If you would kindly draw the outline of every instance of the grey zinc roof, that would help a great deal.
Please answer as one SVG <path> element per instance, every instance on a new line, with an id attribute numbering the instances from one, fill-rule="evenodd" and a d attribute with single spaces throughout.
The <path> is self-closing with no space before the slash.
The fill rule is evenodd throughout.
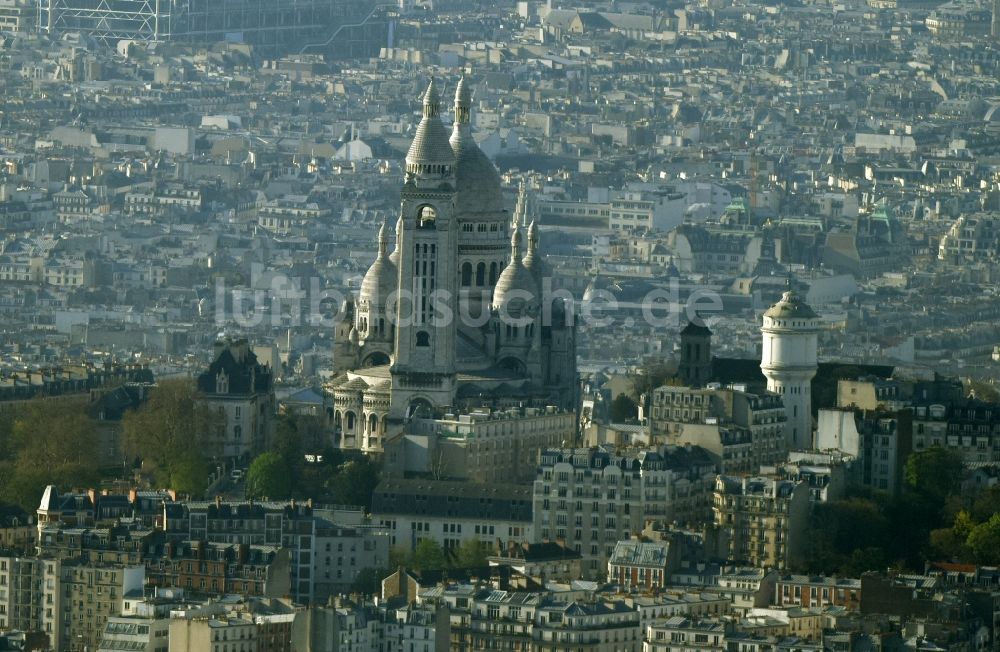
<path id="1" fill-rule="evenodd" d="M 609 563 L 617 565 L 638 566 L 661 568 L 666 567 L 669 544 L 665 542 L 619 541 L 616 545 Z"/>

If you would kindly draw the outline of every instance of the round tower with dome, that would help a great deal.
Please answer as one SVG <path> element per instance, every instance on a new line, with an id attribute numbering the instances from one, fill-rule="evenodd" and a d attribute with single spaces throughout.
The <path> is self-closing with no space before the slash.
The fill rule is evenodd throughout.
<path id="1" fill-rule="evenodd" d="M 803 449 L 812 447 L 811 381 L 817 371 L 817 349 L 819 326 L 818 316 L 798 293 L 790 289 L 783 294 L 782 298 L 764 313 L 761 331 L 763 340 L 761 369 L 767 380 L 767 389 L 781 396 L 786 411 L 785 438 L 788 449 Z"/>

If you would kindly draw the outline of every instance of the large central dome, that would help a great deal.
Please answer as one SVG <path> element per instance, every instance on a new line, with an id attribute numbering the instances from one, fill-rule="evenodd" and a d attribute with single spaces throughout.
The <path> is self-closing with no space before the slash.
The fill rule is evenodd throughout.
<path id="1" fill-rule="evenodd" d="M 449 141 L 456 160 L 456 207 L 459 215 L 488 213 L 497 214 L 504 212 L 504 204 L 499 173 L 493 164 L 477 145 L 472 135 L 470 122 L 471 102 L 471 93 L 463 77 L 456 88 L 455 107 L 455 121 L 453 131 Z"/>

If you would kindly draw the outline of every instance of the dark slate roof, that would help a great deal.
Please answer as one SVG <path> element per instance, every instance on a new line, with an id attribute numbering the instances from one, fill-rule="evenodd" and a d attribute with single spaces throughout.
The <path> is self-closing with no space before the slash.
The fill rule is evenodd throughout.
<path id="1" fill-rule="evenodd" d="M 712 357 L 712 380 L 724 385 L 734 383 L 760 384 L 764 385 L 767 381 L 760 368 L 760 360 L 752 358 L 726 358 Z M 853 368 L 858 370 L 858 376 L 875 376 L 879 378 L 890 378 L 895 370 L 895 366 L 885 365 L 859 364 L 848 361 L 843 362 L 819 362 L 815 381 L 829 380 L 835 378 L 839 378 L 839 370 L 846 368 Z"/>
<path id="2" fill-rule="evenodd" d="M 680 331 L 680 335 L 710 336 L 712 335 L 712 331 L 702 323 L 697 325 L 694 321 L 689 321 L 687 325 Z"/>
<path id="3" fill-rule="evenodd" d="M 210 394 L 216 393 L 216 378 L 223 370 L 229 379 L 228 394 L 247 394 L 265 392 L 270 391 L 272 380 L 270 368 L 259 363 L 255 354 L 248 347 L 243 356 L 242 362 L 237 360 L 230 346 L 223 349 L 205 372 L 199 375 L 197 383 L 199 392 Z"/>
<path id="4" fill-rule="evenodd" d="M 145 388 L 134 384 L 120 386 L 102 395 L 89 406 L 88 410 L 91 416 L 108 421 L 119 421 L 128 410 L 137 408 L 144 402 L 146 395 Z"/>
<path id="5" fill-rule="evenodd" d="M 578 559 L 582 558 L 581 554 L 572 549 L 553 542 L 544 542 L 540 543 L 532 543 L 521 546 L 520 557 L 527 562 L 538 562 L 558 560 Z"/>
<path id="6" fill-rule="evenodd" d="M 449 516 L 457 518 L 479 518 L 491 520 L 532 521 L 532 486 L 497 483 L 484 484 L 472 482 L 393 478 L 384 480 L 374 489 L 372 514 L 406 514 L 415 516 Z"/>

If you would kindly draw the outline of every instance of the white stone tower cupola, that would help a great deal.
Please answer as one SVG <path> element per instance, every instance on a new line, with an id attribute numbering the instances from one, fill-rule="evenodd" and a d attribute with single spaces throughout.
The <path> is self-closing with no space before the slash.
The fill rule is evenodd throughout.
<path id="1" fill-rule="evenodd" d="M 817 346 L 819 327 L 819 320 L 816 314 L 795 291 L 790 290 L 785 292 L 780 300 L 764 313 L 762 328 L 763 345 L 761 369 L 767 380 L 767 389 L 781 396 L 787 416 L 785 428 L 785 440 L 789 449 L 812 448 L 811 381 L 817 370 Z"/>

